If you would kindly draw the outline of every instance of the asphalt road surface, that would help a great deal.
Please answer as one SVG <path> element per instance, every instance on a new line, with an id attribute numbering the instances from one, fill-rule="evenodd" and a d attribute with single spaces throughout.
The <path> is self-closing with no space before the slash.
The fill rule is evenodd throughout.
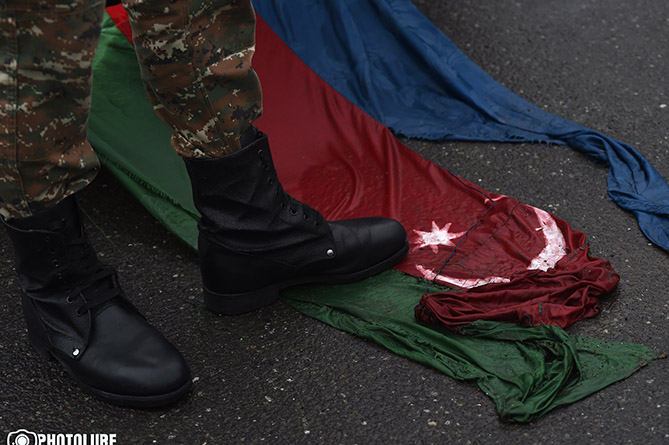
<path id="1" fill-rule="evenodd" d="M 20 428 L 47 433 L 117 433 L 117 443 L 199 444 L 256 443 L 439 444 L 654 444 L 669 443 L 669 361 L 658 360 L 628 378 L 576 403 L 554 411 L 527 425 L 501 423 L 491 402 L 475 385 L 458 381 L 298 313 L 282 301 L 254 313 L 233 318 L 216 316 L 203 309 L 199 294 L 200 282 L 197 255 L 160 226 L 106 171 L 81 196 L 90 236 L 103 259 L 117 266 L 126 292 L 140 309 L 183 353 L 196 379 L 192 394 L 168 409 L 145 411 L 116 408 L 86 397 L 56 364 L 44 362 L 28 346 L 8 236 L 0 233 L 0 322 L 4 329 L 0 345 L 0 436 Z M 482 67 L 511 90 L 546 110 L 634 145 L 669 179 L 669 3 L 665 0 L 564 0 L 560 1 L 506 0 L 415 0 L 420 9 Z M 406 140 L 411 148 L 447 169 L 486 188 L 552 212 L 588 235 L 592 254 L 609 260 L 622 277 L 616 292 L 602 301 L 602 313 L 569 329 L 570 333 L 618 341 L 641 343 L 664 353 L 669 347 L 669 254 L 648 243 L 631 215 L 606 199 L 606 166 L 598 165 L 566 147 L 525 144 L 471 143 L 434 143 Z"/>

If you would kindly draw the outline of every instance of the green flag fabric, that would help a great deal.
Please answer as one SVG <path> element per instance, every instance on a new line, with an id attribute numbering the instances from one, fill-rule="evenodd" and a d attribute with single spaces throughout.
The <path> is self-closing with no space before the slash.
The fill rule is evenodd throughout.
<path id="1" fill-rule="evenodd" d="M 142 82 L 134 49 L 127 39 L 114 25 L 109 16 L 105 15 L 101 37 L 94 61 L 94 83 L 91 115 L 89 121 L 88 138 L 102 162 L 114 175 L 161 223 L 195 249 L 197 244 L 197 221 L 199 215 L 193 204 L 189 179 L 183 162 L 170 146 L 170 135 L 167 127 L 153 111 Z"/>
<path id="2" fill-rule="evenodd" d="M 377 343 L 398 354 L 432 367 L 456 379 L 473 381 L 495 402 L 498 413 L 505 420 L 516 422 L 527 422 L 557 407 L 574 402 L 614 382 L 625 378 L 655 358 L 656 354 L 644 346 L 571 336 L 557 326 L 546 325 L 530 327 L 501 322 L 477 321 L 463 328 L 459 334 L 438 325 L 428 326 L 417 323 L 413 316 L 417 296 L 435 290 L 428 281 L 406 275 L 398 271 L 390 271 L 358 283 L 335 286 L 312 286 L 295 289 L 285 294 L 290 304 L 299 311 L 333 326 Z"/>

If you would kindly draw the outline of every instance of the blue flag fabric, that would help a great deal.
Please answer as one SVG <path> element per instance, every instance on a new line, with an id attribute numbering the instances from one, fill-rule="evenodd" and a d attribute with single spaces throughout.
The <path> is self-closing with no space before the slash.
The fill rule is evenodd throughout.
<path id="1" fill-rule="evenodd" d="M 437 140 L 520 142 L 542 142 L 568 145 L 593 159 L 609 165 L 608 192 L 613 201 L 623 208 L 634 213 L 644 234 L 653 242 L 664 249 L 669 251 L 669 186 L 656 169 L 632 146 L 544 111 L 519 97 L 494 80 L 463 53 L 408 0 L 254 0 L 256 11 L 305 63 L 329 84 L 356 105 L 395 132 L 406 136 Z"/>

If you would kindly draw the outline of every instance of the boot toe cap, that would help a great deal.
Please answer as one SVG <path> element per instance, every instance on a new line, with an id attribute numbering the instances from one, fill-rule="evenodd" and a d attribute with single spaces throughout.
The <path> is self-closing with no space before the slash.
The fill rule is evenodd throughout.
<path id="1" fill-rule="evenodd" d="M 374 237 L 378 239 L 373 241 L 383 246 L 380 254 L 390 256 L 403 249 L 408 246 L 407 233 L 401 223 L 393 219 L 387 218 L 374 218 L 373 227 Z"/>
<path id="2" fill-rule="evenodd" d="M 370 273 L 377 273 L 392 266 L 401 260 L 408 249 L 407 233 L 403 226 L 398 221 L 388 218 L 372 217 L 338 221 L 329 223 L 337 246 L 337 257 L 334 262 L 341 265 L 340 273 L 346 270 L 352 272 L 370 270 Z"/>
<path id="3" fill-rule="evenodd" d="M 61 361 L 85 390 L 112 403 L 142 407 L 163 405 L 176 400 L 188 391 L 191 385 L 190 371 L 183 357 L 175 347 L 139 315 L 119 306 L 111 306 L 97 316 L 89 341 L 89 345 L 79 360 L 66 359 Z"/>

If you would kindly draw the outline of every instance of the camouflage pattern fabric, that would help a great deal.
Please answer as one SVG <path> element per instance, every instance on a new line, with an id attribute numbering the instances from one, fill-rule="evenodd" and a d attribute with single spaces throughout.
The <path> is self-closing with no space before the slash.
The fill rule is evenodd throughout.
<path id="1" fill-rule="evenodd" d="M 65 197 L 84 187 L 95 177 L 100 164 L 85 137 L 91 96 L 91 64 L 99 38 L 104 2 L 83 0 L 38 1 L 24 0 L 0 0 L 0 201 L 0 213 L 4 218 L 28 216 L 56 204 Z"/>
<path id="2" fill-rule="evenodd" d="M 143 79 L 156 112 L 172 128 L 172 145 L 179 155 L 187 157 L 218 157 L 240 149 L 240 134 L 261 114 L 261 88 L 256 74 L 250 66 L 255 47 L 255 14 L 249 0 L 199 0 L 179 1 L 151 0 L 123 0 L 133 31 L 133 39 L 140 64 Z"/>
<path id="3" fill-rule="evenodd" d="M 0 215 L 6 218 L 27 217 L 56 204 L 92 181 L 99 167 L 99 162 L 85 137 L 91 96 L 91 64 L 99 36 L 104 4 L 103 0 L 0 0 Z M 261 92 L 259 80 L 250 65 L 255 46 L 255 15 L 249 0 L 126 0 L 138 57 L 149 96 L 158 115 L 171 127 L 173 147 L 179 155 L 187 157 L 219 157 L 240 149 L 240 135 L 261 114 Z"/>

